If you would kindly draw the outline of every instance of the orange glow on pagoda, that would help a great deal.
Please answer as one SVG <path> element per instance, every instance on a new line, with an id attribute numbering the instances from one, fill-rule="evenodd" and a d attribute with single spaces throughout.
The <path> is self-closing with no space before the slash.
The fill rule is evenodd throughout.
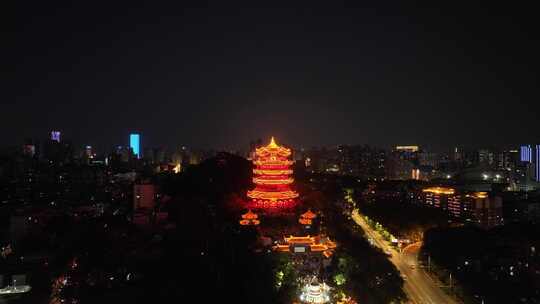
<path id="1" fill-rule="evenodd" d="M 258 215 L 249 210 L 249 211 L 241 216 L 243 218 L 239 221 L 240 225 L 246 226 L 249 225 L 258 225 L 260 224 L 260 220 L 258 220 Z"/>
<path id="2" fill-rule="evenodd" d="M 305 225 L 311 225 L 313 220 L 314 219 L 318 216 L 309 209 L 308 210 L 308 211 L 302 214 L 301 215 L 299 219 L 299 223 Z"/>
<path id="3" fill-rule="evenodd" d="M 277 145 L 273 137 L 272 137 L 269 145 L 257 148 L 255 152 L 256 156 L 253 162 L 256 168 L 253 170 L 254 176 L 253 181 L 256 186 L 254 190 L 248 191 L 247 196 L 252 199 L 252 205 L 257 208 L 277 208 L 293 206 L 299 194 L 290 188 L 294 181 L 291 176 L 293 172 L 290 167 L 294 163 L 287 158 L 291 155 L 291 150 L 281 146 Z"/>

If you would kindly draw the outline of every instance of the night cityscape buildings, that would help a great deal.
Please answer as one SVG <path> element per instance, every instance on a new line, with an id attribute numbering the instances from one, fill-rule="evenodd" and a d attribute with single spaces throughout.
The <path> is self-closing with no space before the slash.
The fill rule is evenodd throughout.
<path id="1" fill-rule="evenodd" d="M 392 202 L 412 211 L 417 209 L 444 215 L 453 227 L 477 227 L 487 233 L 515 225 L 531 225 L 540 221 L 540 185 L 538 181 L 538 145 L 496 149 L 488 148 L 474 150 L 453 147 L 448 153 L 430 151 L 418 145 L 398 146 L 388 150 L 364 145 L 344 145 L 303 149 L 291 149 L 280 146 L 272 137 L 269 144 L 249 145 L 246 149 L 255 152 L 235 152 L 240 159 L 251 158 L 252 165 L 246 160 L 250 172 L 246 178 L 248 187 L 238 194 L 240 202 L 230 201 L 244 210 L 233 221 L 246 229 L 256 227 L 261 235 L 259 242 L 277 255 L 283 255 L 303 265 L 298 270 L 307 275 L 321 265 L 325 272 L 332 272 L 332 261 L 341 255 L 340 235 L 336 241 L 329 239 L 320 214 L 329 210 L 311 197 L 305 183 L 315 188 L 324 187 L 334 179 L 343 187 L 344 181 L 352 178 L 356 184 L 352 190 L 359 193 L 349 198 L 361 206 L 351 211 L 346 198 L 340 207 L 346 212 L 361 212 L 378 217 L 370 208 Z M 216 161 L 218 171 L 226 161 L 221 154 L 182 146 L 177 149 L 145 148 L 147 152 L 139 158 L 134 151 L 140 150 L 140 133 L 135 137 L 130 134 L 128 146 L 118 146 L 107 152 L 88 145 L 73 147 L 69 140 L 25 141 L 15 154 L 23 162 L 14 167 L 16 158 L 5 158 L 0 167 L 1 178 L 5 182 L 2 203 L 8 215 L 2 241 L 2 251 L 5 261 L 21 252 L 29 252 L 25 245 L 30 236 L 47 239 L 47 235 L 40 232 L 40 225 L 51 225 L 51 220 L 61 215 L 74 219 L 106 218 L 107 214 L 128 216 L 130 224 L 144 231 L 172 231 L 179 223 L 174 220 L 175 190 L 162 179 L 167 176 L 187 178 L 196 169 Z M 34 279 L 41 270 L 22 270 L 8 262 L 8 271 L 2 273 L 2 293 L 43 295 L 44 286 Z M 320 282 L 329 288 L 326 295 L 316 292 L 318 287 L 297 286 L 298 299 L 305 302 L 312 297 L 326 300 L 337 297 L 354 301 L 350 296 L 341 295 L 340 286 L 330 279 Z M 399 251 L 419 238 L 418 232 L 392 228 L 394 223 L 383 218 L 379 219 L 390 226 L 388 251 Z M 54 250 L 48 249 L 47 253 L 39 253 L 37 257 L 40 261 L 53 259 Z M 284 227 L 270 224 L 279 218 L 289 222 Z M 59 287 L 53 287 L 52 293 L 66 299 Z M 43 164 L 56 169 L 44 172 Z M 430 297 L 411 293 L 407 297 Z M 420 228 L 426 233 L 431 234 L 430 228 Z M 423 264 L 419 251 L 417 264 Z M 365 200 L 371 207 L 361 207 Z M 414 215 L 404 217 L 414 222 Z M 301 181 L 293 184 L 293 176 Z M 305 195 L 299 195 L 298 186 Z M 318 281 L 324 277 L 314 276 Z M 343 188 L 346 193 L 352 188 Z"/>
<path id="2" fill-rule="evenodd" d="M 140 135 L 138 134 L 130 134 L 130 147 L 132 150 L 136 158 L 140 158 L 141 154 L 140 141 Z"/>
<path id="3" fill-rule="evenodd" d="M 0 125 L 5 132 L 0 145 L 0 304 L 195 303 L 461 304 L 540 303 L 540 148 L 538 72 L 540 68 L 536 7 L 523 3 L 393 2 L 236 3 L 229 1 L 191 2 L 76 2 L 68 3 L 15 1 L 15 18 L 8 18 L 6 73 Z"/>

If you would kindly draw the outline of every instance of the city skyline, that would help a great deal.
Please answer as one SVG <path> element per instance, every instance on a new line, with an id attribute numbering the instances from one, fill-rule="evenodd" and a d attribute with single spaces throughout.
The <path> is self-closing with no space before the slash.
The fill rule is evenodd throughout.
<path id="1" fill-rule="evenodd" d="M 183 303 L 192 298 L 198 303 L 384 304 L 463 304 L 540 303 L 540 92 L 538 84 L 540 67 L 536 7 L 522 3 L 390 2 L 293 1 L 288 3 L 219 1 L 163 2 L 141 0 L 122 3 L 117 1 L 15 2 L 14 21 L 8 24 L 4 89 L 0 125 L 6 131 L 0 143 L 0 304 Z"/>
<path id="2" fill-rule="evenodd" d="M 29 144 L 38 146 L 44 144 L 49 140 L 68 143 L 77 149 L 83 149 L 89 146 L 93 147 L 101 152 L 109 152 L 120 147 L 131 147 L 134 136 L 138 136 L 140 142 L 141 136 L 145 136 L 145 144 L 139 143 L 139 148 L 141 155 L 145 149 L 161 148 L 171 152 L 187 148 L 220 151 L 226 151 L 249 152 L 255 142 L 261 145 L 263 141 L 267 140 L 273 136 L 245 139 L 245 141 L 237 146 L 220 146 L 216 145 L 204 146 L 196 146 L 180 141 L 169 145 L 164 143 L 154 142 L 146 137 L 144 133 L 138 132 L 129 132 L 112 144 L 107 144 L 92 142 L 79 138 L 72 138 L 64 135 L 70 132 L 51 131 L 51 133 L 56 132 L 62 135 L 62 140 L 41 134 L 33 137 L 29 136 L 22 138 L 18 138 L 14 143 L 3 143 L 6 145 L 0 147 L 1 149 L 18 147 Z M 391 143 L 383 145 L 376 145 L 370 142 L 353 142 L 330 144 L 300 145 L 284 141 L 284 145 L 295 150 L 326 149 L 337 148 L 341 146 L 348 147 L 368 146 L 388 151 L 393 151 L 405 147 L 414 147 L 421 152 L 429 152 L 450 155 L 456 151 L 465 152 L 479 151 L 487 149 L 491 151 L 517 151 L 521 153 L 522 158 L 524 154 L 523 149 L 526 147 L 538 146 L 537 141 L 526 142 L 510 144 L 496 144 L 492 143 L 482 144 L 478 143 L 469 145 L 448 143 L 438 146 L 420 144 L 417 142 L 405 142 Z M 532 149 L 529 153 L 532 158 Z"/>

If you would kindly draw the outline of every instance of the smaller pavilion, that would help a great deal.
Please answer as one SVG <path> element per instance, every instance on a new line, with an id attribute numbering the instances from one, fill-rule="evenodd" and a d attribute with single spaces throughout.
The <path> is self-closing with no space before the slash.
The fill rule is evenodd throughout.
<path id="1" fill-rule="evenodd" d="M 240 225 L 246 226 L 253 225 L 258 225 L 260 224 L 260 220 L 258 219 L 258 215 L 250 210 L 248 210 L 248 212 L 242 215 L 242 219 L 239 221 Z"/>
<path id="2" fill-rule="evenodd" d="M 301 215 L 299 219 L 299 223 L 303 225 L 308 226 L 312 224 L 314 219 L 317 217 L 317 214 L 316 214 L 309 209 L 308 210 L 308 211 L 302 214 Z"/>

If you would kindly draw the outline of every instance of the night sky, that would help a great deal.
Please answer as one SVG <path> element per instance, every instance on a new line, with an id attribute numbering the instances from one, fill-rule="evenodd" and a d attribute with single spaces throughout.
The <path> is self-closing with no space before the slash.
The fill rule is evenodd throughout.
<path id="1" fill-rule="evenodd" d="M 53 7 L 55 1 L 17 2 L 13 32 L 13 54 L 6 59 L 15 66 L 14 77 L 9 77 L 7 92 L 15 91 L 12 97 L 4 95 L 0 123 L 4 134 L 3 145 L 20 145 L 25 137 L 44 138 L 51 129 L 59 129 L 77 144 L 104 147 L 127 143 L 129 131 L 140 131 L 144 145 L 175 147 L 182 144 L 196 147 L 245 148 L 250 140 L 274 135 L 282 142 L 295 146 L 365 143 L 382 146 L 415 143 L 435 148 L 463 145 L 491 145 L 540 142 L 540 121 L 538 81 L 539 52 L 536 10 L 531 7 L 495 7 L 492 1 L 489 7 L 458 6 L 452 1 L 445 7 L 421 7 L 403 0 L 401 4 L 378 1 L 353 1 L 338 5 L 336 0 L 318 6 L 312 1 L 293 7 L 276 7 L 273 1 L 263 8 L 261 0 L 233 6 L 230 1 L 190 2 L 192 7 L 184 7 L 184 0 L 167 5 L 132 1 L 127 6 L 109 2 L 77 1 L 69 6 Z M 379 7 L 354 7 L 365 2 Z"/>

